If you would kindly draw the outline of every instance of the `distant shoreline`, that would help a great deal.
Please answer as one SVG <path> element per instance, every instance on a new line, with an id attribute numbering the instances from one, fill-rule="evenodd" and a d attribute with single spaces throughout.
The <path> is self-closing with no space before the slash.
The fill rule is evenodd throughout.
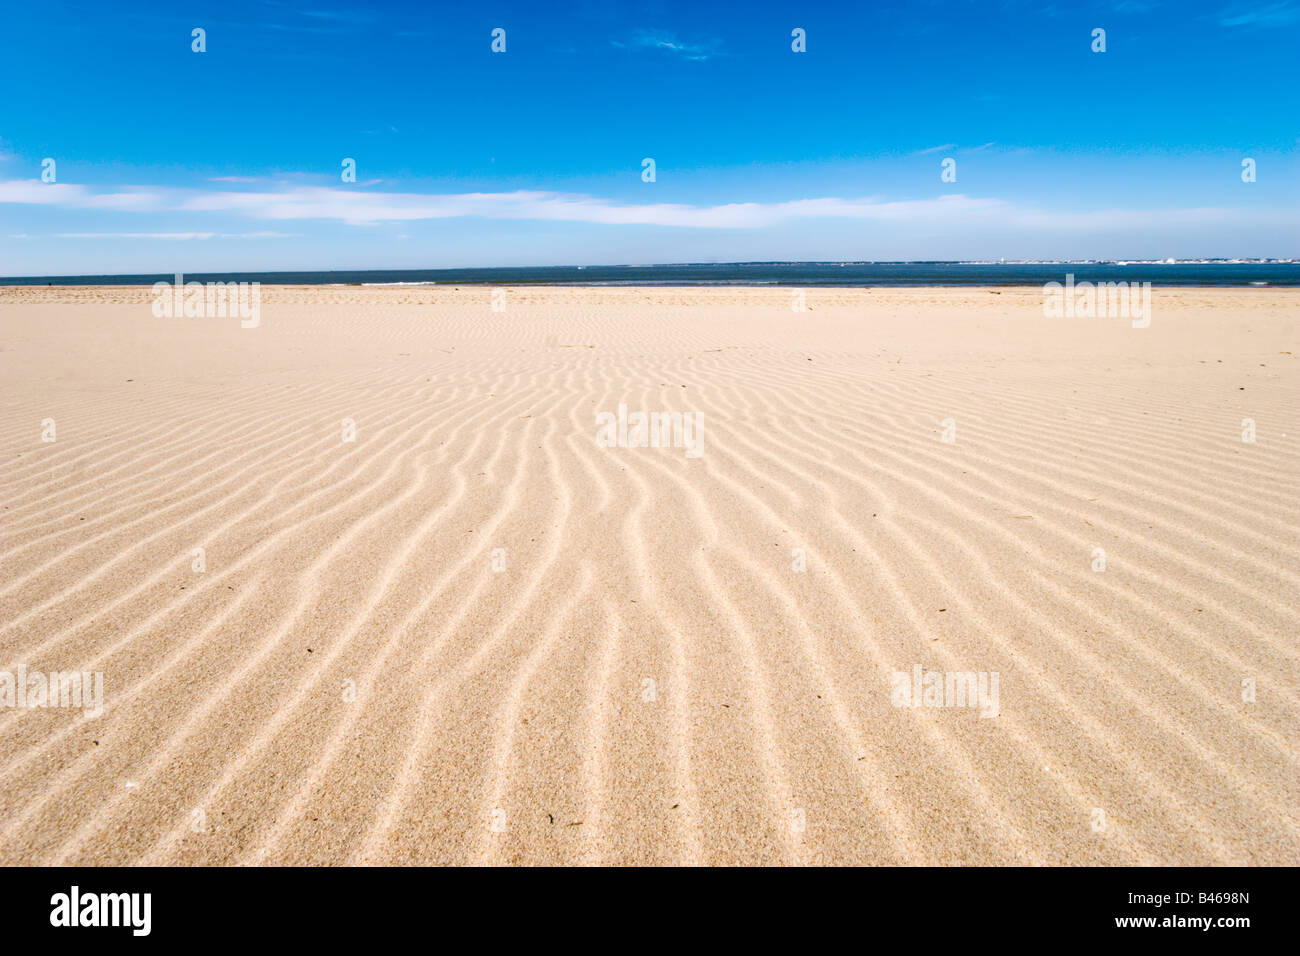
<path id="1" fill-rule="evenodd" d="M 518 267 L 457 269 L 236 272 L 184 272 L 186 282 L 258 282 L 267 285 L 380 286 L 538 285 L 543 286 L 680 286 L 913 287 L 1040 286 L 1072 274 L 1076 281 L 1144 281 L 1163 286 L 1238 286 L 1243 287 L 1300 286 L 1300 260 L 1144 262 L 1117 260 L 1113 261 L 1005 263 L 967 262 L 810 262 Z M 0 277 L 0 286 L 145 286 L 174 280 L 175 273 L 105 275 Z"/>

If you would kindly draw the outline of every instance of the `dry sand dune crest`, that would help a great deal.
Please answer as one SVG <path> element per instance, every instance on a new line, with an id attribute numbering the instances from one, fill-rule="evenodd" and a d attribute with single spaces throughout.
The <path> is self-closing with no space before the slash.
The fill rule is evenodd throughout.
<path id="1" fill-rule="evenodd" d="M 1149 329 L 1118 319 L 1046 319 L 1034 289 L 809 290 L 809 312 L 793 313 L 788 289 L 510 288 L 498 313 L 487 289 L 266 287 L 258 329 L 223 319 L 156 320 L 147 288 L 0 288 L 0 490 L 0 673 L 102 672 L 102 715 L 74 707 L 0 706 L 0 863 L 538 863 L 777 863 L 1293 864 L 1300 861 L 1300 617 L 1292 597 L 1300 577 L 1300 384 L 1295 365 L 1300 293 L 1277 290 L 1155 290 Z M 692 415 L 660 448 L 600 440 L 599 415 Z M 986 694 L 968 706 L 904 706 L 935 675 L 976 675 Z"/>

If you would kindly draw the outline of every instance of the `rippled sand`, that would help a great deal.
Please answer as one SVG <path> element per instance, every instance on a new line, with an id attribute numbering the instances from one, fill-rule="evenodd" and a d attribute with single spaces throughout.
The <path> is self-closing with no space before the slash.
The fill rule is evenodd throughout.
<path id="1" fill-rule="evenodd" d="M 0 710 L 0 863 L 1300 863 L 1299 451 L 1298 291 L 1155 290 L 1149 329 L 1122 319 L 1045 319 L 1038 289 L 809 290 L 800 314 L 788 289 L 511 288 L 495 313 L 489 288 L 264 288 L 258 329 L 231 319 L 155 319 L 148 288 L 0 288 L 0 670 L 103 672 L 103 716 L 68 708 Z M 996 717 L 971 707 L 896 707 L 892 674 L 924 671 L 998 674 Z M 619 408 L 696 415 L 701 449 L 600 447 L 596 415 Z"/>

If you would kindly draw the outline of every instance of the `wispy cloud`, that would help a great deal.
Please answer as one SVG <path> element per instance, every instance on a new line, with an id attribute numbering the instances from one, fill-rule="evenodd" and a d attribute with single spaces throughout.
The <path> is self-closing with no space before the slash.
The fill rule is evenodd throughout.
<path id="1" fill-rule="evenodd" d="M 193 232 L 165 233 L 125 232 L 63 233 L 55 234 L 55 238 L 66 239 L 134 239 L 180 241 L 218 239 L 268 239 L 297 238 L 300 234 L 264 231 L 241 233 Z"/>
<path id="2" fill-rule="evenodd" d="M 718 54 L 720 44 L 716 41 L 692 42 L 679 39 L 675 34 L 660 30 L 640 30 L 627 42 L 611 41 L 614 46 L 624 48 L 661 50 L 691 61 L 704 61 Z"/>
<path id="3" fill-rule="evenodd" d="M 243 217 L 257 222 L 328 221 L 366 227 L 387 223 L 466 218 L 584 223 L 612 226 L 651 226 L 703 230 L 755 230 L 799 220 L 849 220 L 871 223 L 943 228 L 961 225 L 1016 225 L 1034 230 L 1130 228 L 1158 214 L 1153 210 L 1119 209 L 1076 212 L 1011 203 L 999 199 L 953 194 L 921 199 L 883 200 L 877 197 L 820 197 L 771 202 L 743 202 L 709 205 L 674 203 L 627 203 L 583 194 L 524 190 L 510 192 L 441 194 L 381 192 L 337 187 L 301 186 L 275 191 L 201 191 L 163 187 L 133 187 L 129 190 L 99 195 L 80 185 L 43 184 L 36 180 L 0 181 L 0 203 L 55 205 L 73 209 L 114 210 L 126 213 L 184 214 L 191 219 L 207 214 Z M 1162 221 L 1189 225 L 1253 224 L 1259 226 L 1289 223 L 1284 212 L 1200 207 L 1159 210 Z M 108 233 L 61 233 L 60 238 L 102 238 L 191 240 L 214 238 L 289 238 L 294 234 L 260 230 L 240 233 L 198 231 L 178 233 L 128 231 Z"/>
<path id="4" fill-rule="evenodd" d="M 522 190 L 512 192 L 439 194 L 380 192 L 336 187 L 302 186 L 275 191 L 202 191 L 161 187 L 132 187 L 127 191 L 98 194 L 79 184 L 43 184 L 36 180 L 0 181 L 0 203 L 53 205 L 83 209 L 113 209 L 128 212 L 235 214 L 258 220 L 332 220 L 359 226 L 390 222 L 472 217 L 501 220 L 567 221 L 611 225 L 647 225 L 689 228 L 757 228 L 790 219 L 839 218 L 886 220 L 904 218 L 924 219 L 940 212 L 944 217 L 962 211 L 1000 207 L 1001 201 L 954 195 L 930 199 L 885 202 L 874 198 L 811 198 L 769 203 L 747 202 L 704 206 L 675 203 L 629 204 L 583 194 Z"/>
<path id="5" fill-rule="evenodd" d="M 367 23 L 372 22 L 372 18 L 366 13 L 358 11 L 310 10 L 298 11 L 304 17 L 340 22 L 355 23 Z"/>
<path id="6" fill-rule="evenodd" d="M 1114 10 L 1119 13 L 1132 14 L 1142 14 L 1151 12 L 1159 8 L 1160 4 L 1146 0 L 1119 0 L 1114 5 Z"/>
<path id="7" fill-rule="evenodd" d="M 14 203 L 69 206 L 88 209 L 153 211 L 159 208 L 163 192 L 156 189 L 128 187 L 122 192 L 95 193 L 84 186 L 76 184 L 44 183 L 33 179 L 0 181 L 0 203 Z"/>
<path id="8" fill-rule="evenodd" d="M 947 152 L 959 150 L 963 152 L 980 152 L 991 148 L 997 145 L 993 140 L 974 147 L 960 147 L 956 144 L 946 144 L 927 148 L 916 151 L 909 155 L 917 156 L 926 155 L 942 152 Z"/>
<path id="9" fill-rule="evenodd" d="M 1219 22 L 1221 26 L 1281 26 L 1300 22 L 1300 4 L 1284 1 L 1253 7 L 1241 4 L 1234 4 L 1221 12 Z"/>

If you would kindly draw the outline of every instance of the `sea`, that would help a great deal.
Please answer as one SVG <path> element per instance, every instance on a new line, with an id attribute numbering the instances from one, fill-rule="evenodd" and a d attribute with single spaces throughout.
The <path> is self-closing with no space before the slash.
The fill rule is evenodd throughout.
<path id="1" fill-rule="evenodd" d="M 384 270 L 185 273 L 185 282 L 257 282 L 268 284 L 372 286 L 391 285 L 550 285 L 723 286 L 727 285 L 824 287 L 985 286 L 1040 286 L 1049 281 L 1064 281 L 1068 272 L 1076 282 L 1091 281 L 1151 282 L 1153 286 L 1300 286 L 1300 262 L 1100 262 L 1000 263 L 935 261 L 931 262 L 756 262 Z M 0 285 L 148 285 L 175 280 L 172 274 L 0 277 Z"/>

